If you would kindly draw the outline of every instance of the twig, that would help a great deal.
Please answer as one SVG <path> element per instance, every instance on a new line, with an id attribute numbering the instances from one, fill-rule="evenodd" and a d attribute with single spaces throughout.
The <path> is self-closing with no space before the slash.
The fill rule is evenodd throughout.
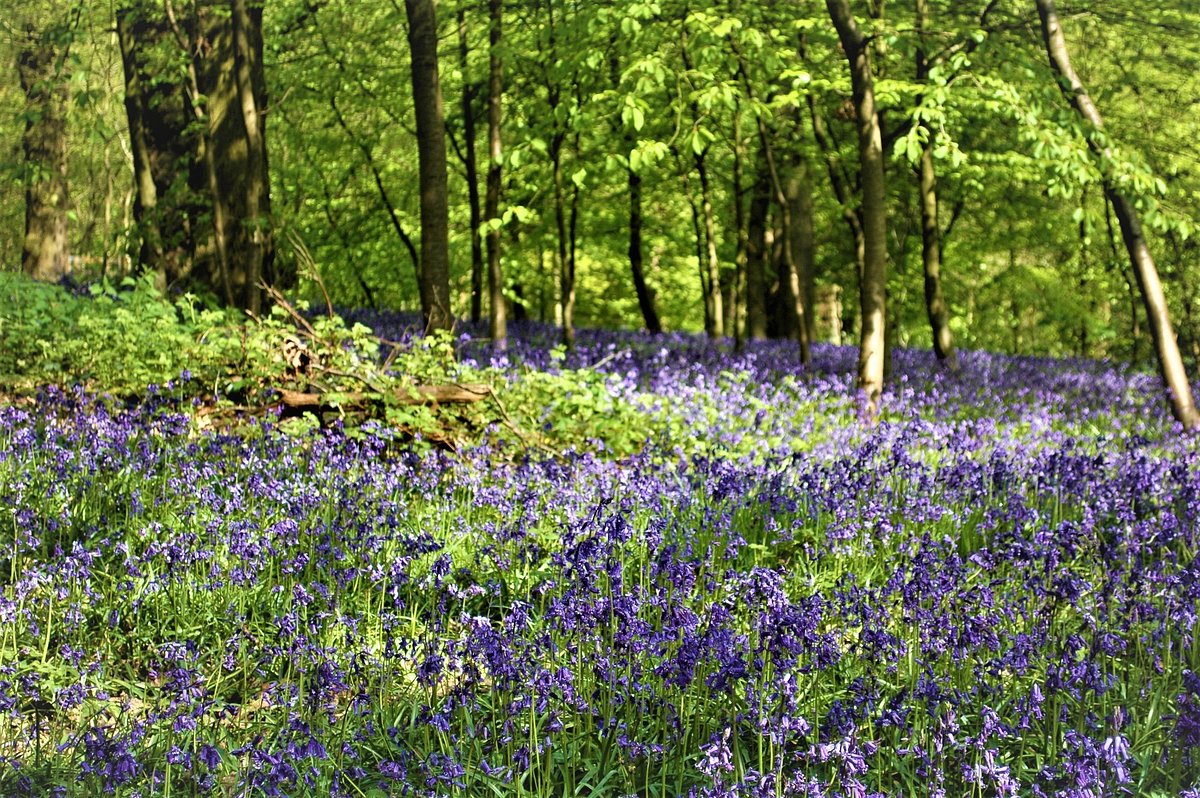
<path id="1" fill-rule="evenodd" d="M 293 319 L 310 337 L 314 339 L 318 338 L 317 333 L 310 323 L 283 295 L 279 290 L 263 281 L 259 281 L 259 287 L 264 290 L 273 301 L 287 312 Z"/>

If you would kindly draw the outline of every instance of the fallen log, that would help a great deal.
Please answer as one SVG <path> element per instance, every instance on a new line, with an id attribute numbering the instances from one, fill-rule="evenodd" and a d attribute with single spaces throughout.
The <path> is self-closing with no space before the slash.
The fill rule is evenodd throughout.
<path id="1" fill-rule="evenodd" d="M 492 395 L 491 386 L 484 384 L 444 384 L 440 385 L 415 385 L 398 388 L 387 399 L 377 394 L 358 392 L 311 393 L 276 388 L 283 406 L 292 410 L 317 410 L 338 408 L 345 409 L 364 408 L 376 402 L 389 402 L 401 405 L 466 404 L 485 400 Z"/>

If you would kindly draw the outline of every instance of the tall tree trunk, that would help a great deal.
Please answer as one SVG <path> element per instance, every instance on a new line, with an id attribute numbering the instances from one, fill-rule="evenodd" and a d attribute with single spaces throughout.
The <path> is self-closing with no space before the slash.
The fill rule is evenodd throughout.
<path id="1" fill-rule="evenodd" d="M 503 350 L 507 345 L 507 309 L 503 289 L 503 277 L 500 253 L 500 224 L 499 206 L 501 190 L 502 150 L 501 134 L 502 112 L 503 68 L 500 52 L 503 19 L 502 0 L 489 0 L 490 33 L 489 38 L 489 78 L 488 111 L 489 159 L 485 213 L 489 222 L 486 243 L 487 247 L 489 312 L 489 330 L 494 346 Z M 519 304 L 517 312 L 523 312 L 524 304 Z"/>
<path id="2" fill-rule="evenodd" d="M 434 0 L 404 0 L 410 30 L 408 35 L 412 61 L 412 81 L 419 165 L 421 236 L 421 298 L 426 331 L 449 330 L 453 327 L 449 290 L 449 234 L 447 172 L 443 107 L 438 69 L 437 28 Z"/>
<path id="3" fill-rule="evenodd" d="M 570 274 L 571 290 L 569 296 L 569 302 L 564 303 L 564 318 L 570 319 L 570 328 L 572 332 L 572 346 L 574 342 L 575 322 L 576 289 L 578 226 L 581 192 L 579 185 L 572 180 L 571 189 L 571 197 L 568 224 L 568 243 L 566 267 Z M 573 134 L 573 149 L 577 157 L 580 151 L 580 132 L 576 129 Z"/>
<path id="4" fill-rule="evenodd" d="M 704 293 L 705 311 L 705 327 L 707 335 L 714 338 L 723 336 L 724 312 L 721 291 L 720 266 L 717 248 L 711 187 L 709 181 L 706 158 L 709 149 L 707 145 L 697 152 L 693 151 L 693 162 L 700 182 L 701 192 L 699 207 L 703 228 L 703 247 L 698 246 L 700 261 L 701 282 Z M 694 67 L 688 46 L 686 18 L 680 30 L 680 53 L 683 64 L 690 74 Z M 694 125 L 698 126 L 702 117 L 698 103 L 694 100 L 689 103 Z"/>
<path id="5" fill-rule="evenodd" d="M 212 238 L 217 257 L 217 277 L 225 303 L 231 306 L 236 305 L 232 284 L 229 251 L 228 207 L 221 190 L 212 127 L 206 107 L 207 103 L 200 86 L 200 68 L 197 62 L 201 55 L 202 49 L 194 38 L 198 30 L 198 25 L 190 24 L 191 36 L 178 20 L 171 0 L 164 0 L 164 9 L 173 34 L 180 50 L 187 55 L 186 61 L 188 105 L 195 117 L 199 149 L 198 158 L 203 161 L 206 185 L 212 208 Z"/>
<path id="6" fill-rule="evenodd" d="M 831 140 L 827 125 L 816 104 L 815 97 L 810 93 L 807 99 L 814 136 L 825 163 L 831 186 L 851 235 L 853 244 L 857 278 L 861 281 L 864 270 L 865 256 L 865 237 L 860 213 L 852 205 L 848 185 L 854 181 L 842 172 L 835 144 Z"/>
<path id="7" fill-rule="evenodd" d="M 931 141 L 927 141 L 923 147 L 919 171 L 919 179 L 922 233 L 922 256 L 924 276 L 924 295 L 935 356 L 953 372 L 958 371 L 959 365 L 949 321 L 949 313 L 944 299 L 940 272 L 941 264 L 940 230 L 938 216 L 938 200 L 936 190 L 936 172 L 934 166 Z"/>
<path id="8" fill-rule="evenodd" d="M 138 242 L 138 268 L 156 273 L 162 286 L 189 278 L 196 256 L 196 234 L 192 221 L 201 209 L 191 195 L 191 176 L 200 146 L 184 90 L 163 78 L 156 66 L 165 51 L 174 56 L 178 46 L 156 3 L 136 2 L 117 8 L 116 23 L 124 70 L 125 100 L 135 179 L 134 219 Z M 219 279 L 207 283 L 219 296 L 225 293 Z"/>
<path id="9" fill-rule="evenodd" d="M 755 115 L 760 143 L 779 210 L 782 227 L 782 264 L 781 283 L 786 283 L 796 340 L 799 344 L 802 362 L 807 365 L 811 360 L 809 325 L 805 318 L 812 309 L 805 307 L 805 293 L 801 284 L 802 280 L 791 241 L 793 227 L 792 208 L 771 143 L 771 139 L 763 115 Z M 754 100 L 753 84 L 750 78 L 748 65 L 734 40 L 730 39 L 731 44 L 737 57 L 739 74 L 749 97 Z"/>
<path id="10" fill-rule="evenodd" d="M 1172 413 L 1186 431 L 1200 430 L 1200 413 L 1197 409 L 1168 312 L 1164 291 L 1134 206 L 1112 181 L 1110 173 L 1105 169 L 1102 175 L 1104 191 L 1113 207 L 1143 300 L 1163 382 L 1168 390 Z M 1103 163 L 1111 160 L 1111 151 L 1100 136 L 1103 125 L 1102 117 L 1071 65 L 1064 35 L 1057 15 L 1054 0 L 1035 0 L 1039 14 L 1044 41 L 1051 66 L 1058 73 L 1063 94 L 1083 120 L 1094 129 L 1087 138 L 1090 149 Z"/>
<path id="11" fill-rule="evenodd" d="M 705 331 L 711 335 L 711 308 L 709 300 L 710 296 L 707 277 L 706 256 L 707 247 L 704 234 L 703 217 L 700 205 L 697 201 L 691 189 L 687 170 L 681 166 L 680 170 L 682 186 L 690 207 L 693 231 L 693 239 L 697 261 L 698 275 L 701 289 L 704 324 Z"/>
<path id="12" fill-rule="evenodd" d="M 808 159 L 803 153 L 796 153 L 796 162 L 786 177 L 784 186 L 786 198 L 789 206 L 787 240 L 797 279 L 793 290 L 797 290 L 803 312 L 797 323 L 803 326 L 804 341 L 810 344 L 815 338 L 815 261 L 812 180 Z"/>
<path id="13" fill-rule="evenodd" d="M 628 252 L 635 290 L 646 330 L 652 333 L 662 333 L 662 326 L 654 305 L 654 299 L 645 278 L 643 265 L 642 234 L 641 177 L 630 167 L 628 173 L 628 183 L 630 207 L 629 214 L 629 239 Z"/>
<path id="14" fill-rule="evenodd" d="M 746 149 L 742 134 L 740 104 L 735 104 L 733 124 L 733 148 L 734 158 L 733 181 L 733 200 L 736 237 L 735 266 L 731 296 L 732 307 L 730 317 L 737 350 L 741 351 L 745 347 L 746 331 L 744 320 L 744 291 L 742 287 L 744 283 L 749 260 L 749 232 L 747 227 L 744 178 Z"/>
<path id="15" fill-rule="evenodd" d="M 826 0 L 826 4 L 849 64 L 858 130 L 862 200 L 862 221 L 864 240 L 864 266 L 860 289 L 861 305 L 861 324 L 858 387 L 865 397 L 864 414 L 872 421 L 877 418 L 884 382 L 886 322 L 886 295 L 887 231 L 884 184 L 884 162 L 881 131 L 876 110 L 868 41 L 858 27 L 850 10 L 848 0 Z"/>
<path id="16" fill-rule="evenodd" d="M 760 155 L 748 214 L 747 225 L 746 301 L 747 333 L 751 339 L 765 339 L 768 334 L 767 290 L 766 266 L 768 251 L 766 240 L 766 231 L 770 201 L 770 182 L 766 167 L 765 158 Z"/>
<path id="17" fill-rule="evenodd" d="M 562 149 L 565 142 L 565 133 L 560 131 L 552 138 L 550 146 L 557 240 L 556 258 L 559 268 L 559 299 L 562 340 L 563 344 L 569 348 L 573 347 L 575 341 L 574 318 L 575 290 L 575 277 L 574 264 L 568 243 L 566 203 L 562 158 Z"/>
<path id="18" fill-rule="evenodd" d="M 270 268 L 274 249 L 270 226 L 270 199 L 264 113 L 260 98 L 265 96 L 265 82 L 262 58 L 261 5 L 253 15 L 246 0 L 231 0 L 233 39 L 236 68 L 237 95 L 242 117 L 247 151 L 247 172 L 245 176 L 245 213 L 242 224 L 245 240 L 245 280 L 239 305 L 256 315 L 261 314 L 263 294 L 260 284 L 271 280 Z"/>
<path id="19" fill-rule="evenodd" d="M 25 176 L 25 225 L 21 269 L 36 280 L 57 281 L 69 271 L 69 244 L 67 230 L 69 204 L 67 130 L 66 108 L 68 97 L 65 50 L 53 37 L 29 24 L 20 33 L 17 63 L 19 79 L 26 101 L 25 127 L 22 140 Z"/>
<path id="20" fill-rule="evenodd" d="M 471 236 L 471 320 L 474 324 L 480 321 L 482 313 L 483 271 L 483 258 L 481 246 L 481 215 L 476 148 L 476 126 L 474 112 L 474 101 L 477 91 L 476 85 L 470 82 L 468 61 L 469 51 L 465 10 L 461 5 L 457 11 L 457 28 L 460 64 L 463 85 L 460 104 L 464 128 L 463 161 L 466 173 Z M 491 111 L 489 95 L 489 121 Z"/>
<path id="21" fill-rule="evenodd" d="M 919 184 L 922 233 L 922 256 L 924 276 L 924 295 L 935 356 L 952 371 L 958 371 L 958 361 L 949 324 L 949 315 L 943 294 L 941 275 L 941 248 L 935 166 L 933 156 L 934 130 L 927 129 L 919 166 Z M 918 40 L 916 56 L 916 78 L 919 84 L 927 82 L 929 77 L 929 65 L 924 38 L 929 22 L 928 0 L 916 0 L 916 17 Z"/>
<path id="22" fill-rule="evenodd" d="M 295 275 L 274 270 L 265 125 L 266 88 L 262 57 L 261 6 L 244 0 L 187 5 L 187 17 L 176 18 L 174 5 L 146 0 L 130 0 L 117 11 L 117 29 L 125 73 L 126 99 L 136 190 L 134 217 L 141 241 L 139 266 L 157 271 L 165 282 L 200 284 L 236 306 L 254 310 L 261 307 L 260 281 L 286 285 Z M 185 76 L 176 81 L 162 65 L 183 60 Z"/>
<path id="23" fill-rule="evenodd" d="M 663 330 L 654 304 L 654 297 L 646 281 L 642 240 L 642 196 L 641 191 L 642 179 L 630 161 L 627 165 L 627 182 L 629 202 L 628 256 L 636 295 L 644 326 L 648 332 L 657 334 Z M 616 40 L 610 40 L 613 56 L 610 60 L 610 78 L 614 91 L 619 90 L 621 79 L 619 52 Z M 627 153 L 631 153 L 636 144 L 633 132 L 625 129 L 622 138 Z"/>
<path id="24" fill-rule="evenodd" d="M 708 175 L 705 153 L 695 154 L 694 160 L 701 189 L 701 208 L 705 246 L 705 258 L 703 262 L 705 269 L 706 305 L 706 314 L 709 325 L 706 330 L 710 337 L 718 338 L 724 336 L 724 312 L 720 284 L 720 265 L 716 239 L 715 222 L 711 187 Z"/>

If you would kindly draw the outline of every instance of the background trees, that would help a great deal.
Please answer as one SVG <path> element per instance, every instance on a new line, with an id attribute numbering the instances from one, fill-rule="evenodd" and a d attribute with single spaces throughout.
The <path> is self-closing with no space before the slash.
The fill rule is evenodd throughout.
<path id="1" fill-rule="evenodd" d="M 1192 230 L 1200 213 L 1194 102 L 1200 87 L 1200 13 L 1181 7 L 1130 13 L 1126 4 L 1105 1 L 1059 11 L 1077 72 L 1105 112 L 1105 159 L 1089 154 L 1090 127 L 1065 104 L 1043 46 L 1035 5 L 917 0 L 910 4 L 838 3 L 853 15 L 873 65 L 883 184 L 860 161 L 853 81 L 844 44 L 824 4 L 612 0 L 442 1 L 433 24 L 443 50 L 436 74 L 443 98 L 443 123 L 420 122 L 413 91 L 411 3 L 281 0 L 277 3 L 121 0 L 109 10 L 24 1 L 3 13 L 3 59 L 14 67 L 0 83 L 2 185 L 0 255 L 16 269 L 27 208 L 39 208 L 36 192 L 64 176 L 72 191 L 49 229 L 64 230 L 57 267 L 118 275 L 145 267 L 226 303 L 256 308 L 259 279 L 285 284 L 310 257 L 337 304 L 422 307 L 422 253 L 443 235 L 422 216 L 418 153 L 443 132 L 447 150 L 445 296 L 449 317 L 511 313 L 561 324 L 567 341 L 575 324 L 699 330 L 738 339 L 769 335 L 826 340 L 858 339 L 878 314 L 890 345 L 935 345 L 951 364 L 955 347 L 1144 359 L 1155 353 L 1136 272 L 1122 249 L 1122 224 L 1105 179 L 1137 210 L 1158 263 L 1185 364 L 1200 355 L 1200 268 Z M 19 147 L 28 130 L 65 129 L 64 158 Z M 887 312 L 858 302 L 864 287 L 887 300 Z M 54 64 L 52 79 L 32 80 L 30 67 Z M 874 225 L 882 204 L 887 233 Z"/>

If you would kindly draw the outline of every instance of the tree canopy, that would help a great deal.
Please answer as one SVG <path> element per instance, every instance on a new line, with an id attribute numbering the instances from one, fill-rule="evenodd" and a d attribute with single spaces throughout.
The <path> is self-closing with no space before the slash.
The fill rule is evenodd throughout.
<path id="1" fill-rule="evenodd" d="M 1200 12 L 1184 4 L 1133 10 L 1118 2 L 1063 5 L 1057 12 L 1079 78 L 1105 116 L 1103 132 L 1074 112 L 1043 46 L 1037 4 L 996 0 L 822 3 L 660 0 L 405 3 L 314 0 L 249 2 L 62 4 L 21 0 L 3 14 L 2 58 L 15 67 L 0 82 L 2 197 L 0 258 L 16 269 L 26 235 L 27 191 L 62 171 L 61 270 L 86 278 L 156 269 L 166 284 L 254 310 L 261 299 L 258 281 L 312 291 L 319 276 L 335 305 L 422 308 L 422 263 L 444 270 L 450 317 L 507 316 L 559 322 L 569 343 L 574 325 L 706 331 L 740 340 L 763 335 L 855 342 L 862 328 L 861 283 L 883 262 L 887 345 L 930 346 L 952 360 L 954 347 L 1147 360 L 1155 351 L 1109 184 L 1139 212 L 1185 359 L 1200 357 L 1199 267 L 1193 227 L 1200 216 L 1197 123 Z M 861 168 L 856 84 L 834 6 L 846 6 L 870 66 L 884 177 L 882 189 Z M 441 212 L 421 181 L 422 146 L 443 137 L 448 178 Z M 28 131 L 62 116 L 61 165 L 50 164 L 49 132 L 31 144 Z M 436 33 L 436 53 L 418 54 L 413 12 Z M 437 88 L 441 125 L 420 114 L 425 84 Z M 416 80 L 417 65 L 432 63 L 436 85 Z M 886 231 L 871 221 L 882 205 Z"/>

